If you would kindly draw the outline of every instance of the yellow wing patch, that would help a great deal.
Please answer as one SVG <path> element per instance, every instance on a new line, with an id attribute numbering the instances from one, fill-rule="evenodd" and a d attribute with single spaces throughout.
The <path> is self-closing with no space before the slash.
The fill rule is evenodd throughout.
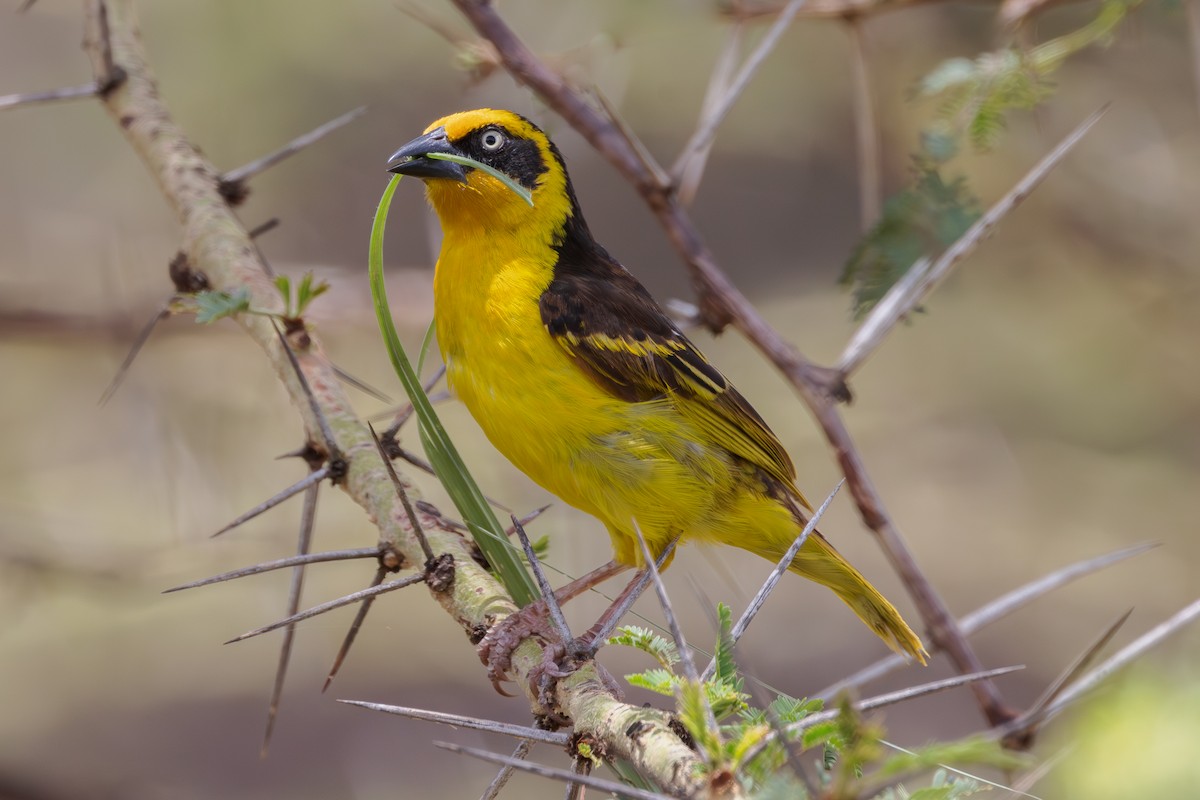
<path id="1" fill-rule="evenodd" d="M 555 339 L 603 387 L 622 399 L 636 402 L 666 398 L 683 418 L 699 429 L 702 437 L 763 470 L 773 479 L 792 489 L 795 473 L 791 460 L 777 438 L 753 408 L 682 334 L 670 339 L 639 339 L 601 334 L 580 335 L 567 332 Z"/>

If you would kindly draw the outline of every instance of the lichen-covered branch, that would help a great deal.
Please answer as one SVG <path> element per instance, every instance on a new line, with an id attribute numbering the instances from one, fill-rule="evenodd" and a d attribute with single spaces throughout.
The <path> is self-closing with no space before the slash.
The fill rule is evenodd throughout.
<path id="1" fill-rule="evenodd" d="M 220 172 L 204 158 L 171 117 L 159 93 L 142 46 L 132 0 L 89 0 L 86 6 L 88 30 L 84 45 L 94 61 L 102 103 L 152 174 L 182 227 L 182 263 L 176 264 L 175 274 L 203 275 L 209 287 L 226 292 L 246 290 L 255 308 L 282 310 L 281 302 L 247 233 L 219 191 Z M 260 347 L 300 413 L 311 443 L 324 441 L 314 407 L 319 410 L 347 467 L 338 485 L 359 504 L 378 527 L 381 538 L 410 564 L 425 563 L 407 515 L 365 424 L 355 414 L 315 333 L 303 330 L 288 337 L 315 402 L 310 403 L 269 318 L 242 313 L 236 320 Z M 620 703 L 606 686 L 594 665 L 588 664 L 558 686 L 555 713 L 574 719 L 576 732 L 591 737 L 609 757 L 622 756 L 667 791 L 678 796 L 705 796 L 696 757 L 668 727 L 664 714 Z M 431 592 L 440 604 L 474 641 L 497 617 L 513 612 L 514 604 L 494 578 L 474 561 L 468 541 L 439 522 L 437 513 L 423 513 L 420 520 L 434 553 L 453 557 L 454 581 L 444 590 Z M 529 638 L 514 654 L 514 679 L 525 688 L 530 671 L 541 663 L 541 643 Z M 121 80 L 111 80 L 117 69 Z"/>

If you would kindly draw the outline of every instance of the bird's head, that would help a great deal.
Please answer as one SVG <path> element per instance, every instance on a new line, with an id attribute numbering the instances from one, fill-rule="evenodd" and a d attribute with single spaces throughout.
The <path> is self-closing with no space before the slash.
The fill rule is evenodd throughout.
<path id="1" fill-rule="evenodd" d="M 481 225 L 485 231 L 516 230 L 536 226 L 552 237 L 560 232 L 566 220 L 574 214 L 575 202 L 561 155 L 541 129 L 525 118 L 508 110 L 481 109 L 453 114 L 433 122 L 421 136 L 402 146 L 388 161 L 389 172 L 421 178 L 426 184 L 428 197 L 448 233 L 456 228 L 479 235 Z M 532 192 L 532 207 L 502 182 L 479 169 L 428 156 L 437 153 L 464 156 L 495 168 Z"/>

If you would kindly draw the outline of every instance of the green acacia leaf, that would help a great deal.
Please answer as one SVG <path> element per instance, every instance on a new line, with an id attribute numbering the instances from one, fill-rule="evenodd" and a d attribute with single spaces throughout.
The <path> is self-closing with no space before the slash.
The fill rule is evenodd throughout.
<path id="1" fill-rule="evenodd" d="M 196 310 L 196 323 L 201 324 L 206 324 L 250 310 L 250 294 L 245 288 L 240 288 L 231 293 L 220 291 L 203 291 L 196 294 L 194 298 Z"/>
<path id="2" fill-rule="evenodd" d="M 673 695 L 679 679 L 666 669 L 651 669 L 643 672 L 626 675 L 625 679 L 630 685 L 635 686 L 669 696 Z"/>

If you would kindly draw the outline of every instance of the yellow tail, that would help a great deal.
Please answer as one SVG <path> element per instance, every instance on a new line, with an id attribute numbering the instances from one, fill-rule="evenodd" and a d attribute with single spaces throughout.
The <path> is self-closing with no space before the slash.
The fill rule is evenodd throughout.
<path id="1" fill-rule="evenodd" d="M 790 566 L 790 570 L 829 588 L 841 598 L 865 624 L 869 627 L 894 651 L 915 658 L 924 666 L 928 655 L 918 636 L 906 623 L 892 604 L 846 561 L 820 533 L 813 532 L 800 550 Z"/>

